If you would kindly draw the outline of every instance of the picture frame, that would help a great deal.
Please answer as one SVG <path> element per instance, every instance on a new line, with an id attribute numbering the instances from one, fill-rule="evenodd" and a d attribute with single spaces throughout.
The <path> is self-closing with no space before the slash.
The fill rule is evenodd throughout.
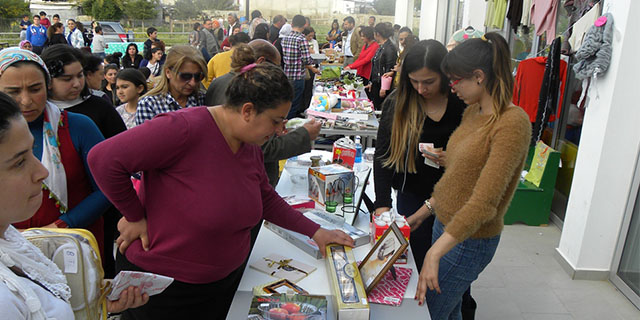
<path id="1" fill-rule="evenodd" d="M 396 261 L 405 251 L 409 244 L 394 221 L 380 238 L 358 266 L 359 271 L 367 294 L 370 292 L 391 268 Z"/>
<path id="2" fill-rule="evenodd" d="M 282 294 L 291 291 L 295 292 L 295 294 L 309 294 L 308 292 L 292 282 L 287 279 L 282 279 L 262 288 L 264 292 L 270 294 Z"/>

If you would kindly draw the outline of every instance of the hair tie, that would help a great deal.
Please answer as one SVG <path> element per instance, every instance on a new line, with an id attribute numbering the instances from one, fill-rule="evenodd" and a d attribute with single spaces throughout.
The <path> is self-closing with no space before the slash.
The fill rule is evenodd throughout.
<path id="1" fill-rule="evenodd" d="M 492 41 L 486 38 L 485 35 L 482 35 L 481 39 L 486 42 L 491 43 L 492 43 Z"/>
<path id="2" fill-rule="evenodd" d="M 242 74 L 246 72 L 251 70 L 257 66 L 257 64 L 256 63 L 252 63 L 248 65 L 247 65 L 242 68 L 241 67 L 240 74 Z"/>

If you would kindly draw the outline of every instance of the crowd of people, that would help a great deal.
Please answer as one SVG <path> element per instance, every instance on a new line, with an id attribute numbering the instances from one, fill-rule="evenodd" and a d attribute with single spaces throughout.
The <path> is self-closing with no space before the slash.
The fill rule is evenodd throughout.
<path id="1" fill-rule="evenodd" d="M 392 209 L 391 190 L 396 189 L 396 212 L 406 216 L 412 229 L 411 248 L 420 274 L 416 299 L 428 305 L 432 319 L 473 319 L 474 302 L 469 287 L 492 258 L 499 241 L 503 217 L 514 192 L 528 148 L 531 130 L 526 113 L 510 103 L 513 85 L 507 42 L 496 32 L 460 43 L 450 51 L 437 40 L 419 40 L 409 28 L 369 19 L 367 25 L 358 25 L 352 16 L 333 20 L 327 35 L 317 35 L 308 17 L 276 15 L 269 23 L 257 9 L 244 24 L 231 12 L 225 22 L 210 18 L 194 25 L 187 44 L 167 48 L 154 27 L 149 27 L 141 54 L 136 43 L 128 44 L 124 53 L 104 54 L 107 48 L 100 24 L 91 24 L 92 35 L 88 41 L 83 25 L 69 18 L 64 26 L 56 14 L 50 22 L 44 13 L 21 22 L 25 38 L 18 47 L 0 50 L 0 208 L 0 254 L 11 256 L 11 241 L 27 245 L 16 230 L 34 227 L 87 228 L 97 237 L 107 278 L 123 270 L 152 272 L 176 279 L 163 293 L 149 297 L 132 288 L 108 305 L 111 312 L 122 312 L 122 319 L 161 319 L 198 317 L 204 310 L 215 319 L 224 319 L 255 241 L 263 218 L 313 238 L 321 247 L 331 242 L 352 246 L 352 239 L 342 232 L 325 230 L 288 206 L 274 190 L 278 180 L 278 161 L 310 151 L 322 124 L 312 119 L 297 130 L 285 132 L 286 121 L 304 114 L 319 67 L 311 56 L 326 48 L 342 52 L 344 70 L 355 69 L 376 109 L 382 110 L 374 160 L 375 215 Z M 0 316 L 22 314 L 31 306 L 6 282 L 0 281 L 0 298 Z M 38 294 L 46 317 L 65 318 L 69 299 L 47 290 Z M 26 285 L 41 291 L 44 287 L 19 265 L 10 265 L 2 258 L 2 280 L 16 276 Z M 423 154 L 418 147 L 422 143 L 433 143 L 433 152 Z"/>

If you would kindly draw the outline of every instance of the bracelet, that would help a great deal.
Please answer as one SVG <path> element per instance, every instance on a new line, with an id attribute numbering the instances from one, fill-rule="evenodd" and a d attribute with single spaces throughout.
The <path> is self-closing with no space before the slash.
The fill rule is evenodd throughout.
<path id="1" fill-rule="evenodd" d="M 424 201 L 424 203 L 427 207 L 429 211 L 430 216 L 431 215 L 435 215 L 435 211 L 433 207 L 429 201 L 428 199 Z"/>

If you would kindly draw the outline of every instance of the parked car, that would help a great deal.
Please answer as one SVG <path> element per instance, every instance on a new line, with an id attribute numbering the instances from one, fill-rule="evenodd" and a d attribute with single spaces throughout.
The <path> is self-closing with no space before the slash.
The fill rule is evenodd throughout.
<path id="1" fill-rule="evenodd" d="M 133 42 L 134 40 L 133 33 L 127 33 L 119 22 L 102 21 L 98 21 L 98 23 L 102 28 L 104 37 L 106 43 L 115 42 Z M 82 21 L 83 25 L 85 26 L 86 32 L 91 33 L 90 38 L 92 38 L 92 30 L 90 30 L 91 26 L 91 21 L 86 22 Z"/>

